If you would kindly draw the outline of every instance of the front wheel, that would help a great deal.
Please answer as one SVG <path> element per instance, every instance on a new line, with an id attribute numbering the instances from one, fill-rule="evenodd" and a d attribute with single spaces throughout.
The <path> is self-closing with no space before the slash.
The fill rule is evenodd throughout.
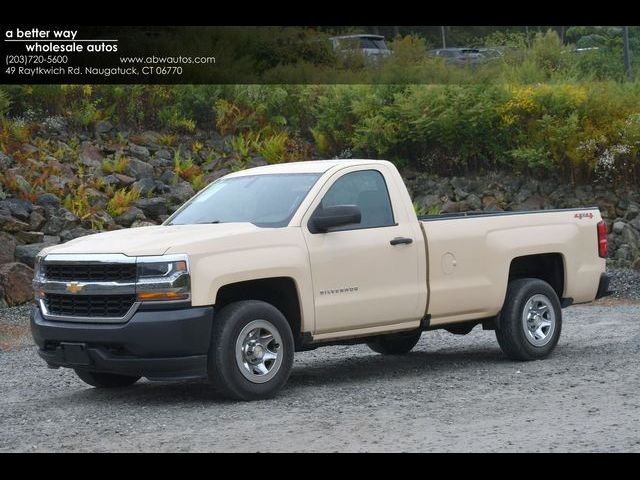
<path id="1" fill-rule="evenodd" d="M 138 376 L 131 376 L 107 373 L 98 372 L 80 369 L 75 369 L 77 376 L 86 383 L 97 388 L 116 388 L 130 386 L 137 382 L 141 378 Z"/>
<path id="2" fill-rule="evenodd" d="M 284 315 L 274 306 L 262 301 L 248 300 L 226 305 L 215 318 L 211 348 L 209 354 L 209 376 L 216 389 L 225 397 L 240 400 L 256 400 L 270 397 L 276 394 L 287 381 L 293 364 L 294 344 L 292 331 Z"/>
<path id="3" fill-rule="evenodd" d="M 509 282 L 505 301 L 496 330 L 496 337 L 501 348 L 508 357 L 515 360 L 533 360 L 545 358 L 553 351 L 559 339 L 562 323 L 562 314 L 561 305 L 557 295 L 553 288 L 543 280 L 530 278 L 525 278 Z"/>
<path id="4" fill-rule="evenodd" d="M 405 354 L 412 350 L 418 342 L 421 336 L 421 331 L 416 332 L 407 332 L 383 335 L 371 341 L 367 342 L 368 347 L 375 352 L 386 355 L 398 355 Z"/>

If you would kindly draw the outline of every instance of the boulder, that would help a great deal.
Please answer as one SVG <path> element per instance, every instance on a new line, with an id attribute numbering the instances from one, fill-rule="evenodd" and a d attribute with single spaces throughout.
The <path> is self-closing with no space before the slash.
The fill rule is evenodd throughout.
<path id="1" fill-rule="evenodd" d="M 51 206 L 57 208 L 61 205 L 61 199 L 55 195 L 51 193 L 42 193 L 37 199 L 35 204 L 45 207 Z"/>
<path id="2" fill-rule="evenodd" d="M 64 230 L 60 233 L 61 240 L 64 242 L 70 241 L 70 240 L 95 233 L 95 232 L 78 226 L 70 229 Z"/>
<path id="3" fill-rule="evenodd" d="M 138 189 L 143 196 L 145 196 L 154 191 L 156 185 L 153 179 L 149 177 L 145 177 L 137 181 L 132 184 L 132 188 Z"/>
<path id="4" fill-rule="evenodd" d="M 469 185 L 468 180 L 463 177 L 455 177 L 451 178 L 450 183 L 454 189 L 467 190 Z"/>
<path id="5" fill-rule="evenodd" d="M 171 188 L 160 180 L 156 180 L 155 183 L 154 190 L 159 193 L 168 193 L 170 189 Z"/>
<path id="6" fill-rule="evenodd" d="M 15 249 L 18 243 L 15 238 L 7 233 L 0 231 L 0 264 L 10 263 L 14 261 L 15 257 Z"/>
<path id="7" fill-rule="evenodd" d="M 18 305 L 30 301 L 34 298 L 32 286 L 33 274 L 33 269 L 23 263 L 12 262 L 0 266 L 0 285 L 2 286 L 5 303 L 10 306 Z"/>
<path id="8" fill-rule="evenodd" d="M 100 134 L 104 134 L 107 133 L 113 129 L 113 126 L 111 122 L 107 120 L 103 121 L 100 121 L 96 123 L 95 128 L 96 133 Z"/>
<path id="9" fill-rule="evenodd" d="M 143 211 L 145 215 L 150 218 L 156 218 L 167 213 L 167 208 L 165 199 L 160 197 L 156 197 L 150 198 L 141 199 L 135 202 L 134 205 L 135 206 Z"/>
<path id="10" fill-rule="evenodd" d="M 442 209 L 442 213 L 456 213 L 460 212 L 460 206 L 457 202 L 447 201 L 444 205 Z"/>
<path id="11" fill-rule="evenodd" d="M 21 231 L 16 233 L 16 237 L 21 241 L 28 244 L 37 243 L 42 242 L 44 237 L 44 233 L 39 231 Z"/>
<path id="12" fill-rule="evenodd" d="M 204 170 L 208 172 L 210 172 L 216 170 L 220 165 L 222 159 L 220 158 L 216 158 L 211 160 L 204 165 Z"/>
<path id="13" fill-rule="evenodd" d="M 129 162 L 125 170 L 126 174 L 136 179 L 147 178 L 152 178 L 154 175 L 154 170 L 153 166 L 146 162 L 133 158 L 129 158 Z"/>
<path id="14" fill-rule="evenodd" d="M 16 198 L 10 198 L 5 200 L 0 201 L 0 209 L 9 211 L 11 215 L 17 218 L 22 221 L 29 221 L 29 216 L 32 210 L 32 204 L 28 201 Z"/>
<path id="15" fill-rule="evenodd" d="M 167 159 L 159 157 L 155 157 L 150 160 L 149 159 L 149 164 L 156 168 L 161 169 L 159 170 L 164 170 L 168 169 L 173 166 L 173 162 L 171 159 Z"/>
<path id="16" fill-rule="evenodd" d="M 640 248 L 640 232 L 631 227 L 630 225 L 626 224 L 620 235 L 622 242 L 628 244 L 632 249 L 636 250 Z"/>
<path id="17" fill-rule="evenodd" d="M 212 182 L 232 172 L 231 171 L 231 170 L 226 168 L 222 168 L 224 169 L 217 170 L 205 176 L 205 180 L 207 184 Z"/>
<path id="18" fill-rule="evenodd" d="M 15 162 L 13 158 L 9 156 L 2 152 L 0 152 L 0 171 L 5 171 L 13 166 Z"/>
<path id="19" fill-rule="evenodd" d="M 136 180 L 134 177 L 126 175 L 115 173 L 117 174 L 113 174 L 113 176 L 121 186 L 128 186 L 134 183 Z"/>
<path id="20" fill-rule="evenodd" d="M 61 231 L 73 228 L 79 224 L 80 220 L 77 216 L 65 209 L 59 209 L 58 211 L 54 212 L 43 227 L 43 233 L 47 235 L 58 235 Z"/>
<path id="21" fill-rule="evenodd" d="M 156 152 L 154 156 L 159 159 L 165 160 L 169 160 L 172 164 L 173 162 L 173 155 L 169 150 L 165 148 L 161 148 Z"/>
<path id="22" fill-rule="evenodd" d="M 627 220 L 632 220 L 637 218 L 640 214 L 640 205 L 634 202 L 630 202 L 630 203 L 626 211 L 625 218 Z"/>
<path id="23" fill-rule="evenodd" d="M 633 260 L 633 254 L 630 246 L 626 244 L 621 244 L 617 249 L 614 256 L 615 259 L 627 264 Z"/>
<path id="24" fill-rule="evenodd" d="M 454 191 L 454 195 L 457 200 L 462 200 L 466 199 L 469 194 L 467 191 L 460 188 L 455 188 Z"/>
<path id="25" fill-rule="evenodd" d="M 524 211 L 539 210 L 544 208 L 545 204 L 545 199 L 539 195 L 532 195 L 522 202 L 516 201 L 516 203 L 510 207 L 515 211 Z M 516 199 L 521 198 L 520 194 L 516 195 Z"/>
<path id="26" fill-rule="evenodd" d="M 183 203 L 194 195 L 195 195 L 195 191 L 190 183 L 185 181 L 183 181 L 169 187 L 169 192 L 168 197 L 171 202 L 181 204 Z"/>
<path id="27" fill-rule="evenodd" d="M 5 215 L 0 214 L 0 231 L 8 232 L 13 233 L 20 231 L 29 230 L 29 224 L 21 221 L 11 216 Z"/>
<path id="28" fill-rule="evenodd" d="M 617 234 L 621 234 L 627 225 L 625 222 L 621 221 L 615 221 L 612 228 L 613 233 Z"/>
<path id="29" fill-rule="evenodd" d="M 130 227 L 134 221 L 139 220 L 145 220 L 145 216 L 143 211 L 135 206 L 130 206 L 127 211 L 120 215 L 114 218 L 116 224 L 121 225 L 126 227 Z"/>
<path id="30" fill-rule="evenodd" d="M 471 210 L 482 210 L 483 205 L 481 200 L 477 195 L 472 193 L 473 194 L 469 194 L 465 200 L 469 206 Z"/>
<path id="31" fill-rule="evenodd" d="M 56 244 L 49 242 L 41 242 L 25 245 L 18 245 L 16 248 L 15 255 L 16 261 L 20 262 L 29 266 L 33 269 L 36 256 L 41 250 L 47 247 Z"/>
<path id="32" fill-rule="evenodd" d="M 147 147 L 138 145 L 131 143 L 129 145 L 129 152 L 134 156 L 138 158 L 146 160 L 150 157 L 149 149 Z"/>
<path id="33" fill-rule="evenodd" d="M 90 142 L 82 142 L 79 155 L 79 160 L 81 164 L 96 170 L 99 169 L 101 170 L 104 157 L 100 150 Z"/>
<path id="34" fill-rule="evenodd" d="M 110 186 L 113 185 L 117 185 L 120 183 L 117 177 L 113 174 L 110 174 L 103 177 L 102 176 L 103 183 Z M 135 178 L 131 180 L 135 181 Z"/>
<path id="35" fill-rule="evenodd" d="M 180 181 L 180 177 L 174 172 L 169 170 L 166 170 L 160 177 L 160 181 L 161 181 L 165 184 L 169 185 L 173 185 L 179 182 Z"/>
<path id="36" fill-rule="evenodd" d="M 23 192 L 32 193 L 33 189 L 30 183 L 21 175 L 15 175 L 14 178 L 19 190 Z"/>
<path id="37" fill-rule="evenodd" d="M 430 210 L 430 209 L 438 206 L 441 204 L 441 200 L 439 196 L 431 194 L 429 195 L 423 195 L 416 197 L 414 203 L 420 207 L 426 210 Z"/>
<path id="38" fill-rule="evenodd" d="M 33 231 L 39 231 L 44 225 L 46 221 L 46 217 L 38 211 L 32 211 L 29 220 L 30 229 Z"/>
<path id="39" fill-rule="evenodd" d="M 48 177 L 47 181 L 50 186 L 58 190 L 64 190 L 67 184 L 76 177 L 74 176 L 69 177 L 65 176 L 52 175 Z"/>

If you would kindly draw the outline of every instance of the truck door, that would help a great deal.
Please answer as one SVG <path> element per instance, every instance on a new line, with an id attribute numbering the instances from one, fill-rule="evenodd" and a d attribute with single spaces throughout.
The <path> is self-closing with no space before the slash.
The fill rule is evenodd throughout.
<path id="1" fill-rule="evenodd" d="M 420 319 L 418 268 L 418 249 L 424 249 L 423 237 L 417 238 L 415 227 L 401 207 L 401 198 L 394 185 L 387 185 L 381 168 L 360 166 L 340 170 L 328 181 L 303 218 L 302 227 L 309 252 L 314 292 L 316 334 L 397 324 Z M 336 227 L 325 233 L 312 233 L 309 222 L 315 212 L 326 207 L 339 205 L 358 205 L 362 215 L 360 224 Z"/>

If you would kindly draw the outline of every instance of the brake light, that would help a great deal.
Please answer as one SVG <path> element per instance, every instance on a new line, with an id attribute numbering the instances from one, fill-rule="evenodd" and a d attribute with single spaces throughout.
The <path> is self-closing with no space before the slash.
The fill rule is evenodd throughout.
<path id="1" fill-rule="evenodd" d="M 599 257 L 606 258 L 608 249 L 607 244 L 607 227 L 605 221 L 601 221 L 597 224 L 598 242 L 598 249 Z"/>

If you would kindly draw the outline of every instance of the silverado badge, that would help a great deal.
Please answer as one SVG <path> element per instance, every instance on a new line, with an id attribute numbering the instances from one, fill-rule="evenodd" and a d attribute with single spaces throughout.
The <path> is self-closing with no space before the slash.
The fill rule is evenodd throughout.
<path id="1" fill-rule="evenodd" d="M 66 288 L 67 291 L 72 294 L 76 294 L 82 290 L 84 286 L 76 282 L 70 282 L 72 283 L 67 283 Z"/>

